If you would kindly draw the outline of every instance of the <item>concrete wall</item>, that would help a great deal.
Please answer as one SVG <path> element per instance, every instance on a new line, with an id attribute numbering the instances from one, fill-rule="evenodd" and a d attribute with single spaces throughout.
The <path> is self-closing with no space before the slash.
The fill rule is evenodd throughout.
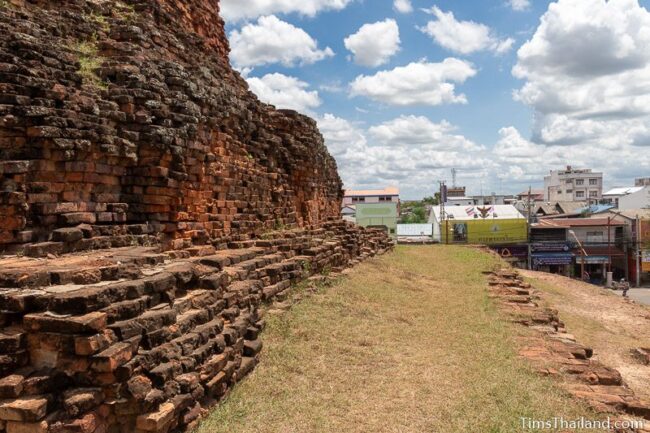
<path id="1" fill-rule="evenodd" d="M 618 199 L 618 209 L 622 210 L 650 208 L 650 186 L 645 186 L 644 189 L 634 193 L 622 196 Z"/>

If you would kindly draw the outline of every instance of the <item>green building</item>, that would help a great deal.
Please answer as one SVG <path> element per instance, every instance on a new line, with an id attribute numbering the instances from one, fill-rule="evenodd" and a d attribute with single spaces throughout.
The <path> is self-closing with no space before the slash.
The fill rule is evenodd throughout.
<path id="1" fill-rule="evenodd" d="M 398 203 L 394 202 L 384 202 L 380 203 L 358 203 L 355 205 L 356 209 L 356 223 L 361 226 L 366 227 L 378 227 L 385 228 L 391 236 L 395 236 L 398 218 Z"/>

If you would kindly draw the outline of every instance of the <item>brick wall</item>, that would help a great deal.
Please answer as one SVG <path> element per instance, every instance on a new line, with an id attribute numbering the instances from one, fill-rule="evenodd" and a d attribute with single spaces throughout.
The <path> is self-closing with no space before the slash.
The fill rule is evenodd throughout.
<path id="1" fill-rule="evenodd" d="M 22 251 L 29 255 L 68 252 L 137 243 L 162 243 L 167 248 L 182 248 L 192 244 L 212 243 L 218 245 L 279 228 L 310 227 L 340 213 L 341 185 L 333 158 L 328 154 L 314 121 L 296 113 L 262 105 L 248 89 L 245 82 L 227 63 L 228 44 L 216 1 L 181 0 L 95 2 L 77 0 L 31 2 L 15 0 L 0 7 L 0 215 L 4 223 L 0 228 L 0 251 Z M 58 229 L 82 226 L 84 236 L 61 234 Z"/>

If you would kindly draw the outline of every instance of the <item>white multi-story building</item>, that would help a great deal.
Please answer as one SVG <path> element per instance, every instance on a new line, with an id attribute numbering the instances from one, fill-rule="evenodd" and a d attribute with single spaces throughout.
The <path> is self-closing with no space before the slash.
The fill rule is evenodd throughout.
<path id="1" fill-rule="evenodd" d="M 621 210 L 638 209 L 650 208 L 650 186 L 637 186 L 631 187 L 615 188 L 604 193 L 603 196 L 604 201 L 612 205 Z"/>
<path id="2" fill-rule="evenodd" d="M 564 202 L 578 201 L 597 202 L 602 198 L 603 184 L 603 174 L 598 172 L 594 172 L 590 169 L 573 169 L 570 165 L 564 170 L 552 170 L 549 175 L 544 177 L 544 200 L 547 202 Z"/>

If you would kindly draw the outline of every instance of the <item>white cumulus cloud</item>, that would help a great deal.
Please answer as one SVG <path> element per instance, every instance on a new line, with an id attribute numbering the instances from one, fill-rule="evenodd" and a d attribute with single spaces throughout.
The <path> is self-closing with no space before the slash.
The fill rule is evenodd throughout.
<path id="1" fill-rule="evenodd" d="M 509 4 L 512 9 L 516 11 L 522 11 L 526 10 L 531 7 L 530 6 L 530 1 L 528 0 L 509 0 Z"/>
<path id="2" fill-rule="evenodd" d="M 475 52 L 488 50 L 500 54 L 504 53 L 510 50 L 515 41 L 511 38 L 498 38 L 489 27 L 483 24 L 470 21 L 458 21 L 452 12 L 445 12 L 435 6 L 428 11 L 437 19 L 428 22 L 426 26 L 420 28 L 421 31 L 428 35 L 437 43 L 444 48 L 454 52 L 467 55 Z"/>
<path id="3" fill-rule="evenodd" d="M 262 78 L 254 77 L 248 77 L 247 81 L 252 92 L 256 94 L 261 101 L 274 105 L 278 108 L 287 109 L 291 109 L 302 113 L 311 114 L 311 110 L 321 105 L 321 101 L 318 92 L 308 90 L 309 84 L 294 77 L 288 76 L 278 73 L 266 74 Z"/>
<path id="4" fill-rule="evenodd" d="M 435 187 L 433 180 L 443 178 L 454 167 L 474 172 L 482 172 L 489 163 L 484 157 L 484 148 L 455 132 L 457 128 L 445 121 L 436 123 L 423 116 L 402 116 L 366 129 L 347 120 L 331 115 L 325 115 L 318 123 L 327 145 L 337 161 L 346 188 L 374 188 L 389 185 L 398 185 L 407 195 L 414 196 L 433 195 Z M 467 158 L 468 152 L 472 152 L 472 158 Z"/>
<path id="5" fill-rule="evenodd" d="M 272 15 L 259 18 L 256 24 L 250 23 L 238 30 L 234 30 L 230 33 L 231 55 L 231 61 L 236 68 L 245 68 L 267 64 L 280 63 L 286 66 L 292 66 L 296 64 L 311 64 L 334 55 L 333 51 L 328 47 L 322 50 L 318 48 L 317 42 L 303 30 L 279 19 Z"/>
<path id="6" fill-rule="evenodd" d="M 394 8 L 397 12 L 405 14 L 409 13 L 413 11 L 413 8 L 410 0 L 394 0 L 393 4 Z"/>
<path id="7" fill-rule="evenodd" d="M 221 9 L 221 13 L 225 20 L 232 22 L 245 19 L 257 18 L 262 15 L 277 14 L 299 13 L 299 14 L 312 17 L 321 11 L 326 10 L 342 10 L 354 0 L 246 0 L 221 0 L 220 5 Z"/>
<path id="8" fill-rule="evenodd" d="M 395 20 L 391 19 L 386 20 L 370 24 L 364 24 L 356 33 L 349 36 L 344 40 L 344 44 L 347 49 L 353 53 L 355 63 L 363 66 L 376 67 L 388 62 L 391 57 L 399 51 L 400 43 L 399 28 Z"/>
<path id="9" fill-rule="evenodd" d="M 455 58 L 447 58 L 443 62 L 437 63 L 421 62 L 411 63 L 405 66 L 379 72 L 372 76 L 360 75 L 350 84 L 351 96 L 362 96 L 391 105 L 405 106 L 410 105 L 438 105 L 448 103 L 466 103 L 468 98 L 463 94 L 456 94 L 455 83 L 462 83 L 477 73 L 472 64 Z"/>
<path id="10" fill-rule="evenodd" d="M 650 143 L 644 139 L 650 130 L 650 37 L 650 13 L 635 0 L 561 0 L 550 4 L 532 38 L 519 49 L 517 63 L 513 69 L 514 76 L 525 81 L 523 86 L 515 92 L 515 99 L 528 105 L 535 111 L 532 141 L 549 145 L 571 146 L 567 152 L 575 153 L 584 148 L 590 149 L 594 159 L 599 152 L 618 151 L 617 165 L 630 164 L 633 168 L 649 162 L 650 153 L 645 146 Z M 619 158 L 632 153 L 638 155 L 626 161 Z"/>

